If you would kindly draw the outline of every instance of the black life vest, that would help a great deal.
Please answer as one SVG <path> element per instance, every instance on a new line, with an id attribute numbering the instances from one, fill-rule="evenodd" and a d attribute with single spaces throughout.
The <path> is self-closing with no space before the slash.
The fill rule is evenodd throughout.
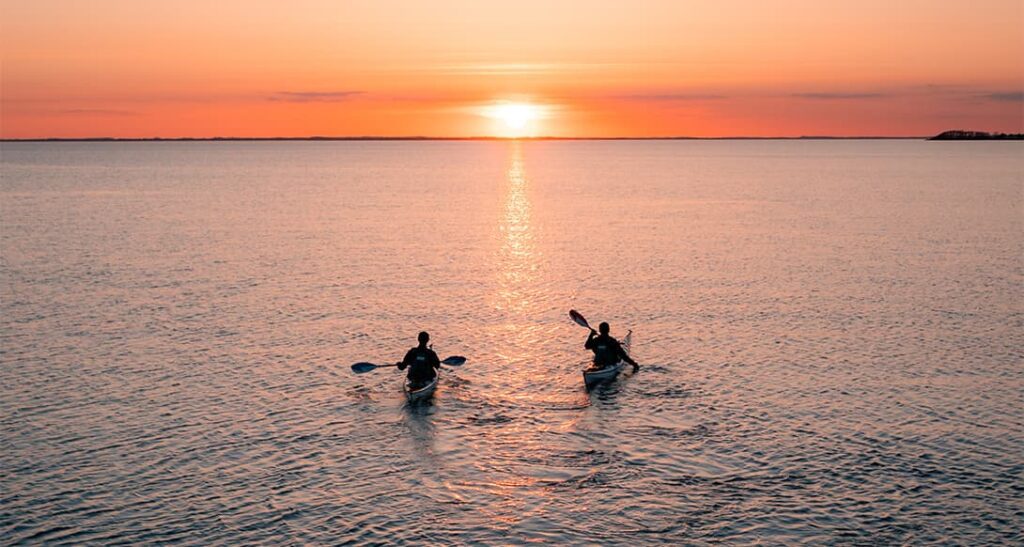
<path id="1" fill-rule="evenodd" d="M 427 380 L 431 379 L 436 375 L 430 354 L 431 350 L 417 347 L 411 350 L 412 362 L 409 364 L 410 368 L 409 377 L 419 380 Z"/>
<path id="2" fill-rule="evenodd" d="M 617 364 L 619 360 L 619 355 L 617 350 L 618 345 L 611 337 L 598 337 L 593 340 L 594 361 L 595 365 L 602 367 L 611 366 Z"/>

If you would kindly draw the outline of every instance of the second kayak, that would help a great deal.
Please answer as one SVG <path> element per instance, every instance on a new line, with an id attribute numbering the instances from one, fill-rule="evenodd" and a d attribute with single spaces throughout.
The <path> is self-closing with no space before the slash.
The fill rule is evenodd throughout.
<path id="1" fill-rule="evenodd" d="M 583 376 L 585 384 L 588 387 L 606 381 L 614 379 L 622 370 L 627 362 L 620 360 L 614 365 L 602 368 L 589 367 L 583 370 Z M 631 330 L 623 340 L 622 346 L 627 352 L 630 348 L 632 331 Z"/>
<path id="2" fill-rule="evenodd" d="M 588 368 L 583 371 L 584 382 L 588 386 L 604 381 L 614 379 L 621 371 L 625 364 L 623 361 L 619 361 L 617 364 L 599 369 Z"/>

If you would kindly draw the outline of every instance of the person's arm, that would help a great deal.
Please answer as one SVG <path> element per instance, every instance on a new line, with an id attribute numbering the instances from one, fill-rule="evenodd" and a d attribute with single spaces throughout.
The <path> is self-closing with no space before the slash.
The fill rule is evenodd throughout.
<path id="1" fill-rule="evenodd" d="M 439 369 L 441 365 L 438 357 L 436 353 L 432 350 L 430 350 L 430 354 L 431 364 L 433 368 L 438 369 Z"/>
<path id="2" fill-rule="evenodd" d="M 632 365 L 636 366 L 637 364 L 626 352 L 622 345 L 616 342 L 619 358 L 631 364 Z"/>
<path id="3" fill-rule="evenodd" d="M 414 358 L 413 354 L 413 350 L 409 350 L 406 354 L 402 361 L 398 363 L 398 370 L 404 370 L 411 363 Z"/>
<path id="4" fill-rule="evenodd" d="M 593 340 L 595 339 L 596 333 L 592 328 L 585 343 L 585 349 L 593 349 Z"/>

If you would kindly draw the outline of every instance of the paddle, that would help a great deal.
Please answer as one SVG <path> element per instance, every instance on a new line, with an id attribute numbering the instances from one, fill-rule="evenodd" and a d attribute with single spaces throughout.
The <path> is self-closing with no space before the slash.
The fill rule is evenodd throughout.
<path id="1" fill-rule="evenodd" d="M 632 332 L 631 328 L 624 339 L 624 351 L 629 352 L 627 348 L 631 347 L 631 340 Z M 640 368 L 639 364 L 633 363 L 632 366 L 633 367 L 632 372 L 635 374 Z"/>
<path id="2" fill-rule="evenodd" d="M 392 367 L 397 367 L 400 363 L 380 365 L 367 362 L 359 362 L 351 365 L 352 370 L 357 373 L 365 373 L 379 368 Z M 441 361 L 441 364 L 452 366 L 461 366 L 467 361 L 466 357 L 460 356 L 451 356 Z"/>
<path id="3" fill-rule="evenodd" d="M 570 310 L 569 315 L 572 320 L 579 325 L 592 331 L 594 330 L 589 324 L 585 318 L 580 313 L 575 310 Z"/>
<path id="4" fill-rule="evenodd" d="M 594 332 L 594 330 L 589 324 L 583 315 L 574 309 L 569 311 L 569 315 L 572 320 L 577 324 Z M 632 364 L 633 370 L 634 373 L 638 371 L 640 367 L 636 364 Z M 627 335 L 626 341 L 628 340 L 632 333 L 631 329 Z M 629 345 L 627 341 L 627 345 Z"/>

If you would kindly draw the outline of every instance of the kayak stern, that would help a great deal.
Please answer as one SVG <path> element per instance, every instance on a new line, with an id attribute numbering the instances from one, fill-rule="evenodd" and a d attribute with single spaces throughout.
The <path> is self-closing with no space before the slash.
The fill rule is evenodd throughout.
<path id="1" fill-rule="evenodd" d="M 403 388 L 409 402 L 413 402 L 424 401 L 432 397 L 439 381 L 439 375 L 436 375 L 432 381 L 415 389 L 412 388 L 411 382 L 407 379 L 404 384 Z"/>

